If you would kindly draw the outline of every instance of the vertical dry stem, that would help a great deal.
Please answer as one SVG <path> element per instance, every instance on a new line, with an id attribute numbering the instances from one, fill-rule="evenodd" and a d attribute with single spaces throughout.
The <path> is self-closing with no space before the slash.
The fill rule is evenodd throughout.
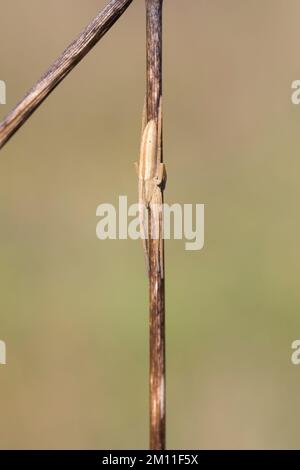
<path id="1" fill-rule="evenodd" d="M 164 247 L 162 238 L 158 240 L 154 239 L 149 236 L 149 279 L 150 313 L 150 448 L 153 450 L 161 450 L 165 449 L 166 438 L 165 435 L 165 387 L 165 283 L 164 272 L 160 270 L 157 264 L 164 254 Z M 147 26 L 147 114 L 148 120 L 154 119 L 158 122 L 160 101 L 162 94 L 162 8 L 163 0 L 146 0 Z M 151 235 L 151 228 L 148 233 Z"/>

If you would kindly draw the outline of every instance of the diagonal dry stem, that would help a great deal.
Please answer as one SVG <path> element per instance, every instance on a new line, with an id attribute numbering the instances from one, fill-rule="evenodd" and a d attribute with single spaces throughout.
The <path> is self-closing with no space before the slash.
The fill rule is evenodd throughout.
<path id="1" fill-rule="evenodd" d="M 133 0 L 111 0 L 107 6 L 102 10 L 60 56 L 27 94 L 7 116 L 0 125 L 0 150 L 5 144 L 24 123 L 46 98 L 96 44 L 106 33 L 126 10 Z"/>

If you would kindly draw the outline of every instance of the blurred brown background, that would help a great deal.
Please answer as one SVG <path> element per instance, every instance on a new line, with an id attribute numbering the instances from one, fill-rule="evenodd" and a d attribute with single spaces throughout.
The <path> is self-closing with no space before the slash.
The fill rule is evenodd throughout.
<path id="1" fill-rule="evenodd" d="M 164 66 L 165 158 L 168 169 L 167 203 L 204 203 L 206 207 L 205 248 L 199 252 L 185 252 L 183 240 L 166 242 L 167 280 L 168 448 L 299 448 L 300 394 L 300 367 L 290 365 L 291 343 L 300 337 L 299 248 L 300 107 L 291 105 L 291 81 L 300 78 L 300 2 L 296 0 L 164 0 Z M 0 154 L 0 339 L 6 340 L 8 365 L 0 367 L 0 448 L 146 448 L 148 444 L 148 346 L 147 286 L 141 244 L 133 241 L 99 241 L 96 237 L 96 207 L 103 202 L 117 203 L 119 195 L 128 195 L 130 202 L 136 202 L 137 183 L 133 165 L 139 153 L 140 118 L 145 86 L 145 25 L 143 0 L 136 0 L 114 28 L 62 84 Z M 0 78 L 7 83 L 7 105 L 0 107 L 1 119 L 106 2 L 102 0 L 0 1 Z"/>

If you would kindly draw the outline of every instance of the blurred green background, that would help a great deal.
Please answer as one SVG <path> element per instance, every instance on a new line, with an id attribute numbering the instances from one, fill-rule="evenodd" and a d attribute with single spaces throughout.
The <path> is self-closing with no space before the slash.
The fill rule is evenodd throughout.
<path id="1" fill-rule="evenodd" d="M 300 337 L 299 242 L 300 107 L 291 104 L 291 82 L 300 78 L 300 2 L 296 0 L 164 0 L 164 67 L 165 159 L 168 170 L 167 203 L 205 203 L 205 248 L 199 252 L 185 252 L 183 240 L 166 242 L 167 303 L 167 403 L 168 447 L 174 449 L 299 448 L 300 395 L 300 367 L 291 365 L 291 342 Z M 139 153 L 140 119 L 145 87 L 145 27 L 144 0 L 135 0 L 127 12 L 91 53 L 60 86 L 0 153 L 0 339 L 6 341 L 8 365 L 0 367 L 0 448 L 32 448 L 148 448 L 148 332 L 147 287 L 141 243 L 133 241 L 99 241 L 96 237 L 96 207 L 103 202 L 117 203 L 119 195 L 128 195 L 130 202 L 136 202 L 137 182 L 133 164 Z M 0 107 L 1 119 L 107 1 L 102 0 L 0 1 L 0 78 L 7 83 L 7 104 Z"/>

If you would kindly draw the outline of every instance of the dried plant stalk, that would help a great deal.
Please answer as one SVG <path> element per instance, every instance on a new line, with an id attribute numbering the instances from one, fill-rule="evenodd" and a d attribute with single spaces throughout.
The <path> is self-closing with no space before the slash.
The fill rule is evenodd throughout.
<path id="1" fill-rule="evenodd" d="M 165 381 L 165 291 L 164 258 L 164 247 L 162 225 L 162 220 L 158 220 L 162 212 L 163 194 L 164 185 L 160 185 L 161 195 L 158 209 L 150 214 L 149 241 L 149 287 L 150 309 L 150 446 L 151 450 L 165 450 L 166 441 L 165 420 L 166 412 Z M 147 121 L 156 120 L 158 131 L 158 153 L 160 161 L 156 164 L 161 165 L 163 159 L 162 150 L 162 124 L 161 113 L 162 91 L 162 12 L 163 0 L 146 0 L 147 46 L 147 90 L 146 97 Z M 152 237 L 151 224 L 161 225 L 158 239 Z"/>
<path id="2" fill-rule="evenodd" d="M 61 55 L 14 109 L 4 120 L 0 125 L 0 150 L 5 144 L 26 121 L 39 106 L 56 87 L 72 70 L 106 33 L 125 11 L 132 2 L 132 0 L 111 0 L 109 4 L 101 11 Z"/>

